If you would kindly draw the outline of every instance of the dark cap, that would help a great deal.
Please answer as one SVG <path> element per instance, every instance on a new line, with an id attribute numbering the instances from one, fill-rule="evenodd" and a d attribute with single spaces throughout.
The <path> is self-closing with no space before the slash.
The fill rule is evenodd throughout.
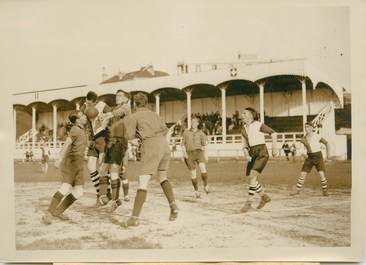
<path id="1" fill-rule="evenodd" d="M 70 123 L 75 124 L 76 121 L 79 117 L 79 111 L 73 111 L 73 112 L 69 114 L 68 119 Z"/>

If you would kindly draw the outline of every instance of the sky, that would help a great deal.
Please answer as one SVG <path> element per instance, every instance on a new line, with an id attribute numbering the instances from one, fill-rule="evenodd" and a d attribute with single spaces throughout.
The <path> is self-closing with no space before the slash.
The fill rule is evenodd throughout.
<path id="1" fill-rule="evenodd" d="M 128 0 L 90 1 L 2 0 L 0 4 L 0 76 L 0 84 L 19 92 L 86 84 L 94 84 L 101 81 L 103 66 L 110 77 L 119 71 L 126 72 L 137 70 L 140 66 L 152 63 L 156 69 L 175 75 L 177 61 L 184 61 L 188 63 L 226 61 L 235 60 L 238 51 L 244 54 L 257 54 L 259 58 L 282 58 L 305 57 L 328 75 L 336 80 L 350 92 L 350 74 L 349 11 L 347 7 L 326 6 L 248 5 L 248 1 L 224 0 L 169 1 L 165 0 L 145 1 Z"/>

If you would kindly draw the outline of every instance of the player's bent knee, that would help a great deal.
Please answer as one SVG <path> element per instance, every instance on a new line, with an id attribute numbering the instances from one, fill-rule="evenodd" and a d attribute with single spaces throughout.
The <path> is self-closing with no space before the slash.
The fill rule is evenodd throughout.
<path id="1" fill-rule="evenodd" d="M 159 178 L 159 182 L 162 183 L 168 179 L 167 176 L 167 171 L 163 170 L 165 171 L 158 171 Z"/>
<path id="2" fill-rule="evenodd" d="M 111 180 L 115 180 L 119 179 L 119 173 L 117 172 L 113 172 L 113 170 L 110 174 Z"/>
<path id="3" fill-rule="evenodd" d="M 99 172 L 101 176 L 106 176 L 108 174 L 108 170 L 109 168 L 108 164 L 104 163 L 103 163 L 100 168 L 100 171 Z"/>
<path id="4" fill-rule="evenodd" d="M 139 189 L 146 190 L 147 190 L 148 184 L 151 177 L 151 175 L 143 175 L 139 176 Z"/>
<path id="5" fill-rule="evenodd" d="M 88 158 L 87 167 L 89 171 L 89 173 L 92 173 L 96 171 L 96 166 L 97 158 L 95 157 L 89 156 Z"/>
<path id="6" fill-rule="evenodd" d="M 207 171 L 205 163 L 201 162 L 200 161 L 199 165 L 201 173 L 207 173 Z"/>
<path id="7" fill-rule="evenodd" d="M 128 179 L 124 179 L 121 181 L 123 185 L 124 183 L 125 185 L 129 183 Z"/>
<path id="8" fill-rule="evenodd" d="M 75 186 L 72 192 L 73 196 L 77 199 L 78 199 L 83 196 L 83 187 L 80 185 L 76 185 L 78 186 Z"/>
<path id="9" fill-rule="evenodd" d="M 66 195 L 70 193 L 72 186 L 68 183 L 63 183 L 59 189 L 58 191 L 63 195 L 65 196 Z"/>

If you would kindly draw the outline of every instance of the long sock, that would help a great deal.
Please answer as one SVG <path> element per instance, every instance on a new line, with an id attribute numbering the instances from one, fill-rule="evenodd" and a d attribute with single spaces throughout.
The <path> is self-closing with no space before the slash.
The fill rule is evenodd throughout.
<path id="1" fill-rule="evenodd" d="M 63 194 L 58 191 L 53 195 L 53 197 L 50 204 L 48 208 L 48 211 L 53 214 L 57 207 L 60 203 L 63 197 L 64 197 Z"/>
<path id="2" fill-rule="evenodd" d="M 122 187 L 124 196 L 128 196 L 129 192 L 129 182 L 127 178 L 124 178 L 124 173 L 120 173 L 119 176 L 122 183 Z"/>
<path id="3" fill-rule="evenodd" d="M 169 203 L 169 205 L 171 209 L 171 211 L 176 211 L 178 209 L 175 201 L 173 189 L 169 181 L 170 180 L 166 180 L 161 183 L 161 186 L 167 199 Z"/>
<path id="4" fill-rule="evenodd" d="M 198 191 L 198 183 L 197 178 L 192 178 L 191 181 L 195 191 Z"/>
<path id="5" fill-rule="evenodd" d="M 95 171 L 91 173 L 90 172 L 90 177 L 93 184 L 96 190 L 97 195 L 99 194 L 99 190 L 100 180 L 99 172 L 97 170 Z"/>
<path id="6" fill-rule="evenodd" d="M 325 190 L 327 189 L 327 181 L 326 177 L 321 175 L 320 177 L 321 185 L 322 189 Z"/>
<path id="7" fill-rule="evenodd" d="M 129 182 L 127 181 L 128 182 L 124 182 L 122 183 L 122 187 L 124 195 L 124 196 L 128 196 L 129 192 Z"/>
<path id="8" fill-rule="evenodd" d="M 102 176 L 100 177 L 99 188 L 100 186 L 99 194 L 102 196 L 107 196 L 108 192 L 109 180 L 108 176 Z"/>
<path id="9" fill-rule="evenodd" d="M 76 201 L 76 199 L 73 195 L 72 193 L 69 193 L 59 205 L 54 212 L 54 214 L 61 214 L 68 208 Z"/>
<path id="10" fill-rule="evenodd" d="M 305 182 L 305 176 L 301 175 L 298 180 L 296 186 L 297 190 L 301 190 Z"/>
<path id="11" fill-rule="evenodd" d="M 119 199 L 119 195 L 121 183 L 119 177 L 118 179 L 112 180 L 111 181 L 112 192 L 111 195 L 112 200 L 116 200 Z"/>
<path id="12" fill-rule="evenodd" d="M 146 199 L 147 194 L 147 190 L 138 189 L 136 195 L 134 203 L 134 206 L 132 212 L 132 216 L 137 217 L 139 217 L 141 210 Z"/>
<path id="13" fill-rule="evenodd" d="M 205 173 L 201 173 L 201 176 L 204 186 L 207 186 L 208 182 L 208 177 L 207 172 Z"/>
<path id="14" fill-rule="evenodd" d="M 108 181 L 107 184 L 108 182 L 107 187 L 107 196 L 110 200 L 112 197 L 111 190 L 112 192 L 111 181 L 110 174 L 108 174 L 107 181 Z"/>
<path id="15" fill-rule="evenodd" d="M 248 196 L 248 201 L 251 202 L 254 200 L 254 196 L 256 192 L 256 184 L 251 184 L 250 183 L 248 192 L 249 198 Z"/>
<path id="16" fill-rule="evenodd" d="M 257 181 L 255 188 L 255 192 L 259 194 L 261 196 L 265 195 L 264 194 L 264 190 L 261 184 Z"/>

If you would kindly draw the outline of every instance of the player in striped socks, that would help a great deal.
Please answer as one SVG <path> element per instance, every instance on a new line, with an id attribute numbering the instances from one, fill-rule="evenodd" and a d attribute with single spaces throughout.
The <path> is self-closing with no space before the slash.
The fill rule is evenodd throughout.
<path id="1" fill-rule="evenodd" d="M 260 194 L 261 199 L 257 209 L 263 208 L 267 203 L 271 201 L 270 197 L 265 193 L 263 188 L 258 179 L 263 170 L 268 162 L 269 156 L 265 141 L 264 135 L 267 134 L 271 135 L 272 139 L 272 156 L 278 156 L 277 143 L 277 137 L 275 131 L 271 128 L 258 120 L 260 115 L 252 108 L 246 108 L 242 114 L 244 124 L 242 132 L 244 147 L 244 151 L 249 153 L 246 155 L 252 158 L 247 165 L 247 176 L 249 176 L 249 185 L 248 198 L 244 206 L 242 207 L 241 212 L 245 213 L 251 210 L 255 194 Z"/>
<path id="2" fill-rule="evenodd" d="M 293 192 L 289 194 L 293 196 L 300 193 L 305 182 L 307 174 L 311 172 L 314 165 L 319 174 L 322 191 L 323 196 L 328 196 L 328 189 L 327 180 L 325 176 L 325 166 L 323 156 L 321 150 L 321 144 L 326 145 L 327 157 L 330 157 L 330 147 L 329 143 L 315 132 L 315 129 L 312 123 L 308 122 L 305 126 L 306 135 L 301 139 L 301 142 L 304 146 L 307 152 L 305 161 L 302 168 L 301 173 Z"/>

